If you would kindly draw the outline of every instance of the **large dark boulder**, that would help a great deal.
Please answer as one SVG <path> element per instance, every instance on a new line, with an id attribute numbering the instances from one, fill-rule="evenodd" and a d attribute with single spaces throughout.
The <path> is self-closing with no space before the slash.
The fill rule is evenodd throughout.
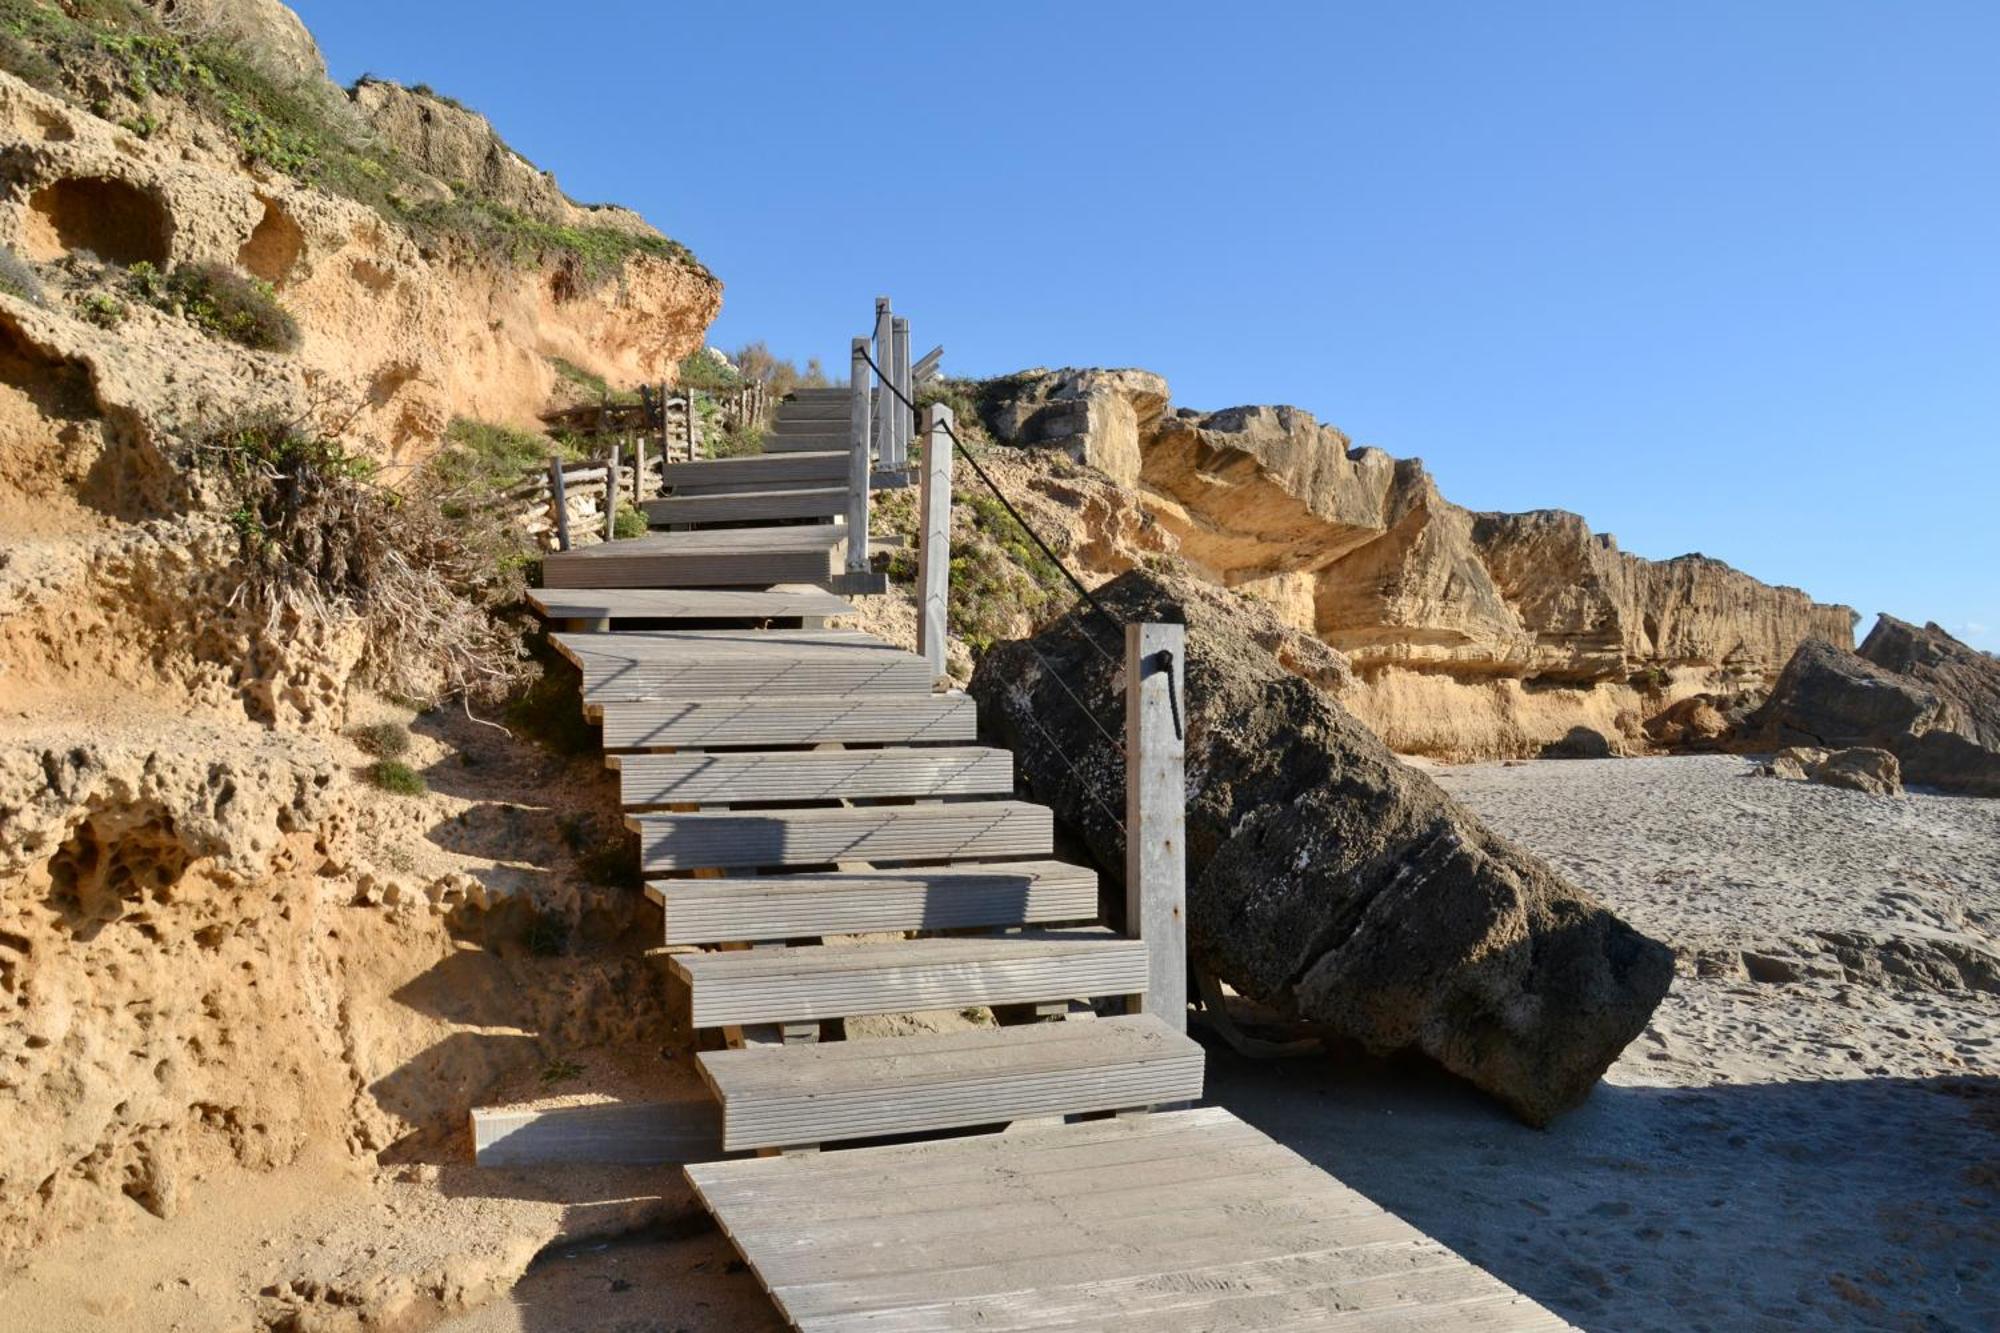
<path id="1" fill-rule="evenodd" d="M 1858 651 L 1860 657 L 1887 671 L 1915 682 L 1937 697 L 1943 706 L 1937 726 L 1958 734 L 1988 750 L 2000 751 L 2000 659 L 1966 645 L 1932 622 L 1920 627 L 1882 614 Z"/>
<path id="2" fill-rule="evenodd" d="M 1244 993 L 1358 1040 L 1379 1053 L 1416 1049 L 1493 1094 L 1535 1125 L 1582 1101 L 1623 1047 L 1641 1032 L 1671 983 L 1673 956 L 1525 850 L 1491 833 L 1425 775 L 1403 764 L 1328 693 L 1280 665 L 1291 633 L 1262 604 L 1190 579 L 1137 570 L 1097 592 L 1117 620 L 1186 623 L 1187 853 L 1190 947 L 1195 962 Z M 1027 641 L 999 645 L 983 659 L 971 684 L 987 732 L 1015 748 L 1022 785 L 1082 835 L 1100 866 L 1115 878 L 1122 867 L 1123 758 L 1113 741 L 1122 723 L 1122 645 L 1103 623 L 1071 616 Z"/>
<path id="3" fill-rule="evenodd" d="M 1749 728 L 1747 743 L 1769 749 L 1805 745 L 1832 749 L 1865 747 L 1889 751 L 1899 760 L 1904 782 L 1969 795 L 2000 796 L 2000 749 L 1981 742 L 1980 680 L 1973 664 L 1925 657 L 1938 652 L 1936 641 L 1918 642 L 1897 634 L 1885 638 L 1879 625 L 1868 641 L 1882 659 L 1911 665 L 1910 675 L 1816 639 L 1800 645 Z M 1965 653 L 1973 651 L 1936 632 Z"/>

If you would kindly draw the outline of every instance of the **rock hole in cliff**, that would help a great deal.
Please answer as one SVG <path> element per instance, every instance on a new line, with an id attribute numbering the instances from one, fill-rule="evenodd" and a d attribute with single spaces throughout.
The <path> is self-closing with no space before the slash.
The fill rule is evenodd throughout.
<path id="1" fill-rule="evenodd" d="M 137 819 L 97 814 L 84 818 L 47 864 L 51 885 L 48 904 L 63 914 L 64 924 L 77 939 L 92 939 L 106 923 L 125 915 L 127 904 L 171 887 L 180 879 L 193 859 L 173 831 L 171 819 L 162 813 Z"/>
<path id="2" fill-rule="evenodd" d="M 30 342 L 13 322 L 0 316 L 0 384 L 16 390 L 30 400 L 43 417 L 74 420 L 95 416 L 96 401 L 88 371 L 81 364 L 47 353 Z M 7 425 L 19 434 L 20 423 L 9 421 Z"/>
<path id="3" fill-rule="evenodd" d="M 283 285 L 300 258 L 304 247 L 303 229 L 278 202 L 265 196 L 258 195 L 264 210 L 261 218 L 239 250 L 238 263 L 254 276 L 276 285 Z"/>
<path id="4" fill-rule="evenodd" d="M 173 227 L 169 213 L 157 198 L 129 182 L 106 177 L 69 177 L 52 182 L 30 195 L 24 239 L 30 258 L 48 261 L 82 250 L 125 267 L 142 261 L 161 265 L 168 259 Z"/>

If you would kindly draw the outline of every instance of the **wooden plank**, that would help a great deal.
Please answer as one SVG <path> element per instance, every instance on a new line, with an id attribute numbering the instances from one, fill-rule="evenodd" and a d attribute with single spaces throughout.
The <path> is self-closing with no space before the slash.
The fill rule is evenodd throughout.
<path id="1" fill-rule="evenodd" d="M 770 521 L 807 518 L 830 518 L 844 511 L 847 493 L 844 488 L 789 488 L 691 496 L 680 494 L 645 501 L 641 507 L 653 524 Z"/>
<path id="2" fill-rule="evenodd" d="M 905 1012 L 1112 995 L 1143 985 L 1145 961 L 1142 947 L 1101 930 L 1028 932 L 995 937 L 931 939 L 880 945 L 818 946 L 676 955 L 669 963 L 692 987 L 692 1023 L 697 1027 L 834 1018 L 860 1014 Z"/>
<path id="3" fill-rule="evenodd" d="M 823 582 L 832 572 L 831 553 L 841 534 L 831 525 L 794 525 L 780 527 L 728 529 L 658 534 L 549 555 L 543 561 L 544 587 L 689 587 Z"/>
<path id="4" fill-rule="evenodd" d="M 1225 1112 L 1209 1109 L 1067 1125 L 1029 1134 L 984 1136 L 820 1155 L 690 1166 L 685 1173 L 790 1319 L 801 1328 L 844 1333 L 912 1333 L 978 1329 L 1265 1330 L 1283 1328 L 1374 1330 L 1555 1330 L 1568 1325 Z"/>
<path id="5" fill-rule="evenodd" d="M 742 752 L 616 757 L 610 761 L 620 774 L 621 802 L 627 806 L 682 804 L 705 805 L 843 799 L 1004 795 L 1013 792 L 1012 753 L 989 747 L 933 747 L 818 751 Z"/>
<path id="6" fill-rule="evenodd" d="M 833 1141 L 1002 1123 L 1026 1117 L 1100 1112 L 1199 1098 L 1204 1055 L 1200 1046 L 1151 1017 L 1138 1016 L 796 1046 L 713 1052 L 701 1056 L 702 1071 L 723 1104 L 725 1150 Z"/>
<path id="7" fill-rule="evenodd" d="M 606 1103 L 544 1109 L 496 1107 L 472 1109 L 471 1120 L 476 1164 L 483 1167 L 573 1163 L 636 1165 L 679 1164 L 712 1160 L 720 1155 L 720 1116 L 713 1102 L 691 1100 L 661 1103 Z"/>
<path id="8" fill-rule="evenodd" d="M 1152 960 L 1143 1008 L 1183 1032 L 1186 1024 L 1185 788 L 1183 735 L 1185 627 L 1177 624 L 1131 624 L 1126 626 L 1126 712 L 1125 751 L 1127 758 L 1126 844 L 1127 930 L 1147 944 Z"/>
<path id="9" fill-rule="evenodd" d="M 585 706 L 645 699 L 740 698 L 766 693 L 799 696 L 822 693 L 842 698 L 872 694 L 922 695 L 932 683 L 923 659 L 852 631 L 747 631 L 690 632 L 673 631 L 551 635 L 551 643 L 580 669 Z"/>
<path id="10" fill-rule="evenodd" d="M 667 590 L 586 588 L 529 590 L 527 597 L 531 605 L 548 619 L 763 620 L 836 617 L 856 614 L 853 604 L 808 584 L 769 589 Z"/>
<path id="11" fill-rule="evenodd" d="M 829 864 L 854 861 L 880 862 L 1049 855 L 1053 847 L 1053 819 L 1048 808 L 1023 802 L 995 800 L 943 804 L 676 813 L 644 813 L 628 816 L 625 825 L 639 835 L 641 864 L 647 874 L 687 869 Z"/>
<path id="12" fill-rule="evenodd" d="M 901 744 L 931 742 L 970 742 L 977 736 L 976 708 L 969 696 L 958 694 L 874 695 L 851 698 L 781 697 L 621 701 L 606 702 L 598 711 L 602 725 L 602 744 L 608 749 L 745 747 L 836 742 L 855 744 Z"/>
<path id="13" fill-rule="evenodd" d="M 824 452 L 843 447 L 847 443 L 846 432 L 838 428 L 823 431 L 772 433 L 764 440 L 765 456 L 782 456 L 787 454 L 804 452 L 809 453 Z M 894 464 L 882 463 L 883 468 L 894 468 Z"/>
<path id="14" fill-rule="evenodd" d="M 665 945 L 794 939 L 843 934 L 1085 922 L 1097 915 L 1097 877 L 1092 870 L 1052 861 L 1025 861 L 912 869 L 818 872 L 754 877 L 652 880 L 646 891 L 663 908 Z"/>
<path id="15" fill-rule="evenodd" d="M 781 454 L 758 454 L 722 459 L 672 463 L 664 468 L 664 483 L 678 491 L 684 486 L 736 484 L 758 482 L 811 483 L 845 479 L 847 468 L 847 453 L 843 449 L 818 452 L 796 452 Z"/>

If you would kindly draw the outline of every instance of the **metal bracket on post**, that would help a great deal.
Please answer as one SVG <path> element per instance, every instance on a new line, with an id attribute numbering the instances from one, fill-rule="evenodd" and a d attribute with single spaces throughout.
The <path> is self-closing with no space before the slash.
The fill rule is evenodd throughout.
<path id="1" fill-rule="evenodd" d="M 918 654 L 926 659 L 933 681 L 947 674 L 947 620 L 951 525 L 953 450 L 951 431 L 954 421 L 952 410 L 942 403 L 925 407 L 923 426 L 925 440 L 918 515 L 919 559 Z"/>
<path id="2" fill-rule="evenodd" d="M 909 356 L 910 328 L 908 318 L 897 316 L 892 319 L 891 361 L 887 364 L 901 395 L 890 405 L 894 427 L 891 436 L 894 458 L 883 465 L 890 470 L 900 470 L 908 465 L 910 443 L 914 429 L 911 411 L 904 403 L 905 399 L 913 401 Z"/>
<path id="3" fill-rule="evenodd" d="M 1129 1001 L 1132 1011 L 1153 1014 L 1176 1030 L 1185 1032 L 1187 1000 L 1185 884 L 1184 687 L 1185 626 L 1176 624 L 1131 624 L 1126 626 L 1126 932 L 1147 944 L 1149 963 L 1148 992 Z"/>

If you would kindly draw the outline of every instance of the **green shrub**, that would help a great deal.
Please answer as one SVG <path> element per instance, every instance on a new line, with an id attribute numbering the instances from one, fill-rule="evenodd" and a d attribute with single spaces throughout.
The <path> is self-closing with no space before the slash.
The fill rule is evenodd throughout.
<path id="1" fill-rule="evenodd" d="M 88 322 L 106 330 L 118 328 L 129 316 L 129 308 L 115 296 L 105 292 L 90 292 L 79 297 L 77 303 L 80 316 Z"/>
<path id="2" fill-rule="evenodd" d="M 281 352 L 297 349 L 300 335 L 295 319 L 278 304 L 272 285 L 215 262 L 179 266 L 163 276 L 151 263 L 141 262 L 127 270 L 127 292 L 165 311 L 182 317 L 210 336 L 229 340 L 254 350 Z"/>
<path id="3" fill-rule="evenodd" d="M 462 417 L 454 419 L 448 427 L 443 447 L 425 465 L 425 476 L 444 493 L 456 497 L 482 497 L 503 491 L 545 470 L 552 454 L 571 460 L 582 457 L 575 445 L 543 435 Z"/>
<path id="4" fill-rule="evenodd" d="M 34 269 L 10 248 L 0 246 L 0 292 L 39 306 L 45 303 L 44 290 Z"/>
<path id="5" fill-rule="evenodd" d="M 422 238 L 457 240 L 489 258 L 518 266 L 539 264 L 560 266 L 577 290 L 593 288 L 617 275 L 629 258 L 643 255 L 680 262 L 705 275 L 709 273 L 685 246 L 667 238 L 609 226 L 556 224 L 528 216 L 496 201 L 457 195 L 450 199 L 396 204 L 396 217 Z"/>
<path id="6" fill-rule="evenodd" d="M 678 382 L 681 387 L 695 389 L 724 389 L 738 387 L 744 383 L 744 377 L 729 365 L 709 355 L 705 349 L 691 354 L 680 361 L 678 368 Z"/>
<path id="7" fill-rule="evenodd" d="M 573 1080 L 582 1076 L 585 1071 L 581 1065 L 566 1057 L 558 1057 L 546 1065 L 541 1072 L 540 1079 L 543 1084 L 551 1085 Z"/>
<path id="8" fill-rule="evenodd" d="M 617 503 L 613 518 L 613 534 L 616 539 L 628 539 L 643 536 L 650 530 L 648 520 L 645 513 L 621 501 Z"/>
<path id="9" fill-rule="evenodd" d="M 408 796 L 422 795 L 429 789 L 422 775 L 408 765 L 396 759 L 381 759 L 369 767 L 368 774 L 370 781 L 381 790 L 392 794 Z"/>
<path id="10" fill-rule="evenodd" d="M 597 728 L 584 717 L 579 701 L 580 680 L 574 666 L 545 654 L 543 673 L 533 678 L 504 708 L 508 728 L 557 754 L 572 756 L 593 754 L 599 749 Z"/>
<path id="11" fill-rule="evenodd" d="M 410 734 L 407 728 L 397 723 L 385 721 L 376 723 L 360 725 L 350 729 L 347 734 L 363 752 L 380 759 L 392 759 L 407 754 L 411 744 Z"/>
<path id="12" fill-rule="evenodd" d="M 640 400 L 639 392 L 632 390 L 613 390 L 603 378 L 559 357 L 551 357 L 548 362 L 561 379 L 577 387 L 591 403 L 607 402 L 614 406 L 636 405 Z"/>

